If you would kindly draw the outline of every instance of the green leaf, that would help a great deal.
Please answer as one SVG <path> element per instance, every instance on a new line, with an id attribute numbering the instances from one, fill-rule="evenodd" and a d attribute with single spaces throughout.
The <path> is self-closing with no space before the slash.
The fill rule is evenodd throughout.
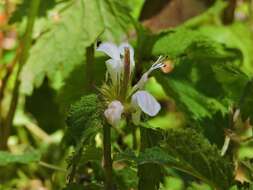
<path id="1" fill-rule="evenodd" d="M 87 86 L 87 77 L 85 76 L 86 70 L 86 64 L 81 64 L 77 66 L 74 69 L 65 80 L 64 85 L 59 89 L 57 97 L 57 101 L 60 105 L 61 106 L 61 110 L 65 113 L 67 112 L 70 104 L 72 104 L 77 101 L 85 94 L 89 93 L 86 88 L 83 87 Z M 98 57 L 97 59 L 96 57 L 93 67 L 93 76 L 97 76 L 94 79 L 94 86 L 101 86 L 102 84 L 103 79 L 104 81 L 106 71 L 105 64 L 106 59 L 103 57 Z"/>
<path id="2" fill-rule="evenodd" d="M 253 69 L 252 65 L 253 57 L 252 58 L 253 49 L 252 44 L 253 40 L 253 36 L 249 26 L 246 24 L 240 23 L 236 23 L 236 22 L 231 25 L 227 26 L 213 26 L 209 25 L 200 27 L 199 30 L 202 34 L 215 41 L 226 45 L 226 47 L 230 48 L 234 48 L 239 49 L 243 57 L 242 64 L 240 65 L 243 71 L 249 75 L 253 75 Z"/>
<path id="3" fill-rule="evenodd" d="M 126 0 L 127 4 L 128 2 L 129 7 L 131 7 L 131 15 L 136 19 L 138 19 L 140 15 L 143 5 L 145 2 L 145 0 Z"/>
<path id="4" fill-rule="evenodd" d="M 26 152 L 22 154 L 13 154 L 9 152 L 5 151 L 0 151 L 0 166 L 5 166 L 11 164 L 17 164 L 15 163 L 22 164 L 28 164 L 34 162 L 38 162 L 40 160 L 41 156 L 39 152 L 38 151 L 34 151 Z"/>
<path id="5" fill-rule="evenodd" d="M 138 173 L 139 181 L 138 188 L 142 190 L 158 190 L 162 179 L 163 174 L 161 166 L 158 164 L 153 162 L 140 164 L 138 160 L 142 160 L 142 158 L 137 158 L 138 164 Z M 161 141 L 162 137 L 160 133 L 155 130 L 153 130 L 149 128 L 142 127 L 140 133 L 141 131 L 141 150 L 145 152 L 147 149 L 152 147 L 156 145 Z M 152 175 L 149 174 L 150 171 L 152 171 Z M 158 156 L 160 152 L 159 152 L 157 156 Z M 147 157 L 149 158 L 149 154 Z"/>
<path id="6" fill-rule="evenodd" d="M 167 132 L 163 147 L 166 153 L 178 161 L 174 166 L 178 169 L 194 176 L 202 180 L 213 187 L 225 190 L 229 188 L 233 183 L 234 177 L 233 164 L 225 158 L 220 155 L 220 152 L 215 145 L 212 145 L 200 134 L 191 129 L 187 128 L 188 129 L 172 129 Z"/>
<path id="7" fill-rule="evenodd" d="M 218 101 L 216 99 L 209 97 L 202 93 L 196 90 L 189 82 L 182 80 L 171 79 L 161 76 L 160 76 L 156 78 L 158 79 L 158 80 L 162 85 L 164 89 L 167 94 L 174 98 L 179 108 L 189 114 L 188 116 L 196 120 L 202 119 L 208 117 L 206 118 L 211 118 L 214 113 L 219 112 L 226 113 L 226 107 Z"/>
<path id="8" fill-rule="evenodd" d="M 83 164 L 84 164 L 90 161 L 97 161 L 101 162 L 103 156 L 102 151 L 102 149 L 101 148 L 97 148 L 92 146 L 87 146 L 89 147 L 86 147 L 82 154 L 84 155 L 81 160 L 80 162 Z"/>
<path id="9" fill-rule="evenodd" d="M 18 5 L 15 11 L 12 15 L 10 21 L 10 23 L 20 22 L 23 18 L 27 16 L 30 2 L 30 0 L 23 0 L 23 2 Z M 52 9 L 52 8 L 58 3 L 56 2 L 60 0 L 43 0 L 40 5 L 38 13 L 38 17 L 42 17 L 46 16 L 48 10 Z"/>
<path id="10" fill-rule="evenodd" d="M 71 106 L 67 119 L 68 128 L 65 134 L 65 140 L 67 144 L 75 145 L 74 153 L 70 156 L 68 164 L 69 173 L 68 175 L 69 183 L 73 182 L 76 174 L 77 169 L 84 164 L 89 161 L 97 161 L 101 162 L 100 158 L 102 157 L 102 150 L 94 148 L 94 143 L 96 134 L 102 129 L 102 116 L 101 112 L 102 108 L 96 95 L 92 94 L 92 95 L 83 96 L 82 98 Z"/>
<path id="11" fill-rule="evenodd" d="M 126 167 L 122 169 L 115 170 L 115 181 L 117 184 L 119 190 L 126 190 L 133 189 L 137 189 L 138 183 L 138 178 L 136 170 L 130 167 Z"/>
<path id="12" fill-rule="evenodd" d="M 72 144 L 79 144 L 83 141 L 80 139 L 91 139 L 99 130 L 101 128 L 102 122 L 101 116 L 102 116 L 101 112 L 102 108 L 96 95 L 92 94 L 92 95 L 83 96 L 81 99 L 72 105 L 71 105 L 68 116 L 66 121 L 68 126 L 67 130 L 65 134 L 65 140 Z"/>
<path id="13" fill-rule="evenodd" d="M 87 47 L 96 42 L 97 38 L 101 35 L 106 39 L 111 41 L 117 39 L 118 35 L 126 31 L 126 27 L 129 23 L 129 19 L 128 12 L 124 4 L 114 0 L 74 0 L 65 10 L 59 13 L 60 20 L 50 27 L 52 28 L 39 38 L 30 51 L 30 56 L 21 73 L 21 91 L 27 94 L 31 94 L 35 85 L 36 88 L 41 85 L 45 77 L 48 77 L 51 82 L 58 80 L 63 81 L 76 66 L 84 62 L 85 56 L 85 51 Z"/>
<path id="14" fill-rule="evenodd" d="M 245 85 L 249 79 L 246 74 L 244 74 L 236 64 L 236 62 L 241 62 L 242 58 L 240 49 L 233 48 L 228 48 L 223 44 L 206 37 L 203 33 L 199 31 L 182 28 L 165 33 L 155 39 L 151 49 L 153 55 L 166 55 L 175 62 L 175 68 L 169 75 L 157 75 L 158 82 L 163 86 L 163 88 L 168 95 L 173 97 L 181 109 L 189 114 L 189 116 L 195 120 L 200 120 L 204 118 L 211 118 L 213 114 L 220 112 L 225 115 L 230 104 L 236 103 L 240 100 L 241 94 Z"/>
<path id="15" fill-rule="evenodd" d="M 56 91 L 49 86 L 48 81 L 44 81 L 43 85 L 39 88 L 35 90 L 32 96 L 28 96 L 26 97 L 25 106 L 25 110 L 33 115 L 33 116 L 36 120 L 38 124 L 42 129 L 48 133 L 52 133 L 56 131 L 57 129 L 61 129 L 65 127 L 65 119 L 64 115 L 60 110 L 60 105 L 56 100 Z"/>
<path id="16" fill-rule="evenodd" d="M 198 32 L 191 30 L 184 29 L 180 29 L 178 30 L 172 30 L 168 32 L 162 33 L 154 39 L 154 43 L 151 48 L 152 50 L 151 54 L 156 56 L 161 55 L 166 55 L 170 57 L 171 58 L 176 58 L 176 57 L 184 55 L 188 47 L 194 42 L 204 40 L 203 36 L 201 36 Z"/>
<path id="17" fill-rule="evenodd" d="M 199 179 L 208 184 L 214 188 L 221 190 L 226 190 L 233 185 L 234 181 L 234 173 L 233 164 L 225 158 L 221 156 L 219 151 L 215 145 L 211 145 L 202 135 L 198 133 L 194 130 L 187 128 L 182 129 L 173 129 L 167 130 L 164 136 L 164 140 L 160 142 L 160 147 L 155 146 L 150 148 L 147 148 L 139 154 L 139 156 L 134 155 L 133 152 L 126 152 L 122 154 L 120 160 L 124 160 L 124 158 L 129 161 L 135 162 L 137 166 L 141 166 L 149 164 L 158 165 L 162 167 L 168 167 L 173 168 L 186 173 Z M 153 170 L 149 170 L 145 175 L 143 172 L 143 175 L 149 176 L 150 184 L 152 181 L 152 176 L 148 173 Z"/>
<path id="18" fill-rule="evenodd" d="M 226 50 L 223 46 L 205 35 L 199 31 L 185 28 L 178 28 L 180 29 L 171 30 L 167 32 L 162 33 L 157 36 L 153 36 L 153 40 L 152 50 L 151 54 L 156 56 L 161 55 L 166 55 L 172 58 L 177 58 L 181 56 L 185 56 L 189 58 L 217 58 L 221 59 L 228 58 L 236 58 L 234 52 Z M 147 43 L 151 43 L 148 40 Z"/>
<path id="19" fill-rule="evenodd" d="M 104 40 L 111 41 L 115 41 L 119 43 L 123 41 L 122 36 L 127 33 L 126 32 L 128 27 L 131 22 L 130 10 L 129 8 L 124 1 L 112 0 L 85 0 L 89 2 L 86 3 L 90 3 L 94 1 L 97 1 L 97 9 L 93 11 L 95 11 L 99 12 L 100 16 L 100 23 L 95 23 L 97 24 L 101 24 L 104 30 L 104 32 L 102 35 L 102 39 Z M 94 15 L 94 13 L 91 14 Z"/>
<path id="20" fill-rule="evenodd" d="M 239 105 L 239 107 L 241 111 L 241 113 L 243 120 L 250 118 L 250 123 L 253 123 L 253 99 L 252 95 L 253 91 L 253 79 L 252 79 L 246 84 L 244 89 L 243 91 Z"/>

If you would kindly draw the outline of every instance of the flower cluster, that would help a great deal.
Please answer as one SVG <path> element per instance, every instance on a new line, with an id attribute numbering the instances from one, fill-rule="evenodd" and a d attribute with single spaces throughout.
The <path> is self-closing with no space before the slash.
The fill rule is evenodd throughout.
<path id="1" fill-rule="evenodd" d="M 163 61 L 165 60 L 160 56 L 157 61 L 153 64 L 149 70 L 143 74 L 140 80 L 132 87 L 132 80 L 135 66 L 134 57 L 134 51 L 130 44 L 126 43 L 122 43 L 119 47 L 112 43 L 107 42 L 101 44 L 96 50 L 106 54 L 111 58 L 106 61 L 107 73 L 107 82 L 102 89 L 102 92 L 108 100 L 108 106 L 104 113 L 107 120 L 112 126 L 117 126 L 120 120 L 123 113 L 131 113 L 133 122 L 137 125 L 139 123 L 141 114 L 143 112 L 150 116 L 154 116 L 160 111 L 161 107 L 155 98 L 147 91 L 143 90 L 145 83 L 146 83 L 151 72 L 164 66 Z"/>

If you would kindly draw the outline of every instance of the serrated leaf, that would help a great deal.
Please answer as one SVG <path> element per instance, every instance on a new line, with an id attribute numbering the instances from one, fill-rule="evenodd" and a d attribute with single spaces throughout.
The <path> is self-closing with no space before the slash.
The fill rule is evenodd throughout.
<path id="1" fill-rule="evenodd" d="M 34 151 L 26 152 L 22 154 L 13 154 L 9 152 L 5 151 L 0 151 L 0 166 L 5 166 L 11 164 L 17 164 L 15 163 L 22 164 L 28 164 L 33 162 L 37 162 L 39 161 L 41 156 L 39 152 L 38 151 Z"/>
<path id="2" fill-rule="evenodd" d="M 248 25 L 244 23 L 236 23 L 236 22 L 231 25 L 227 26 L 213 26 L 209 25 L 200 27 L 199 30 L 202 34 L 215 41 L 226 45 L 226 47 L 231 48 L 235 48 L 240 50 L 243 57 L 242 63 L 241 66 L 244 72 L 248 74 L 248 75 L 252 75 L 253 71 L 252 62 L 253 58 L 252 55 L 253 51 L 252 44 L 253 40 L 253 36 Z"/>
<path id="3" fill-rule="evenodd" d="M 218 101 L 216 99 L 209 97 L 198 91 L 188 82 L 186 81 L 182 81 L 174 79 L 171 79 L 161 76 L 156 78 L 158 79 L 158 80 L 162 85 L 164 89 L 167 94 L 174 98 L 178 106 L 184 111 L 190 115 L 188 116 L 196 120 L 202 119 L 208 117 L 206 118 L 211 118 L 214 113 L 219 112 L 225 113 L 226 111 L 226 107 Z"/>
<path id="4" fill-rule="evenodd" d="M 191 129 L 187 129 L 169 130 L 167 133 L 166 138 L 164 144 L 164 150 L 171 156 L 179 162 L 178 169 L 185 171 L 194 176 L 201 179 L 205 182 L 214 187 L 225 190 L 229 188 L 233 184 L 234 180 L 233 163 L 224 158 L 220 155 L 220 152 L 215 145 L 212 145 L 200 134 Z"/>
<path id="5" fill-rule="evenodd" d="M 98 132 L 101 127 L 102 120 L 101 117 L 101 109 L 102 109 L 97 96 L 93 94 L 91 95 L 83 96 L 81 99 L 72 105 L 71 105 L 68 116 L 66 121 L 68 126 L 65 136 L 66 140 L 70 142 L 68 143 L 74 144 L 78 144 L 82 142 L 81 139 L 91 138 Z"/>
<path id="6" fill-rule="evenodd" d="M 140 165 L 140 160 L 142 160 L 142 158 L 137 158 L 138 166 L 138 175 L 139 179 L 138 188 L 142 190 L 158 190 L 162 179 L 163 174 L 162 169 L 160 165 L 154 162 L 148 162 L 141 164 Z M 141 130 L 141 150 L 145 152 L 149 148 L 153 147 L 154 146 L 160 142 L 162 138 L 161 134 L 155 130 L 153 130 L 149 128 L 142 127 Z M 152 175 L 148 175 L 149 171 L 152 171 Z M 149 156 L 150 155 L 146 156 L 149 157 Z"/>
<path id="7" fill-rule="evenodd" d="M 27 94 L 31 94 L 34 86 L 37 87 L 41 85 L 46 76 L 52 81 L 59 79 L 64 80 L 74 68 L 77 65 L 84 62 L 85 49 L 97 40 L 97 38 L 102 34 L 107 40 L 111 40 L 115 39 L 117 35 L 116 32 L 125 32 L 125 28 L 129 23 L 129 19 L 126 8 L 124 7 L 124 3 L 113 0 L 74 0 L 72 4 L 59 14 L 59 21 L 53 25 L 51 29 L 39 38 L 30 51 L 30 56 L 26 64 L 23 68 L 21 74 L 21 91 Z"/>
<path id="8" fill-rule="evenodd" d="M 225 158 L 221 156 L 219 151 L 215 145 L 211 145 L 202 135 L 191 129 L 187 128 L 183 129 L 173 129 L 167 130 L 163 140 L 160 147 L 147 148 L 138 155 L 140 156 L 134 156 L 132 151 L 129 156 L 124 157 L 128 160 L 133 161 L 139 166 L 148 164 L 152 164 L 159 165 L 165 167 L 171 167 L 186 173 L 195 177 L 199 179 L 213 187 L 222 190 L 226 190 L 233 185 L 234 181 L 234 175 L 233 164 Z M 147 173 L 142 175 L 148 175 L 151 181 L 152 176 L 146 171 Z M 123 160 L 123 157 L 120 158 Z"/>
<path id="9" fill-rule="evenodd" d="M 170 74 L 162 76 L 161 75 L 157 75 L 158 82 L 160 82 L 166 93 L 174 98 L 181 109 L 186 112 L 195 120 L 206 118 L 211 118 L 213 114 L 220 112 L 225 114 L 230 103 L 238 103 L 243 89 L 249 78 L 236 66 L 235 61 L 240 62 L 242 59 L 239 49 L 229 49 L 221 43 L 213 40 L 207 37 L 199 31 L 190 30 L 183 28 L 179 29 L 160 36 L 155 41 L 151 49 L 154 55 L 168 55 L 170 59 L 175 62 L 175 68 Z"/>
<path id="10" fill-rule="evenodd" d="M 151 55 L 166 55 L 172 58 L 177 58 L 181 56 L 185 56 L 189 58 L 218 58 L 220 59 L 225 58 L 231 58 L 235 57 L 234 52 L 226 51 L 223 46 L 210 38 L 206 36 L 199 31 L 185 28 L 178 28 L 180 29 L 171 30 L 167 32 L 162 33 L 157 36 L 153 36 L 154 40 L 152 47 Z M 151 43 L 148 40 L 147 43 Z"/>
<path id="11" fill-rule="evenodd" d="M 67 123 L 68 127 L 65 136 L 65 140 L 67 144 L 70 144 L 76 146 L 72 155 L 69 159 L 69 163 L 68 168 L 69 169 L 68 180 L 69 183 L 73 182 L 76 172 L 80 165 L 84 164 L 85 162 L 93 160 L 98 161 L 101 157 L 102 153 L 100 149 L 92 148 L 91 149 L 90 145 L 94 146 L 95 137 L 98 132 L 102 129 L 101 124 L 102 126 L 102 116 L 101 112 L 102 108 L 96 95 L 92 94 L 92 95 L 83 96 L 82 98 L 71 106 L 67 119 Z"/>

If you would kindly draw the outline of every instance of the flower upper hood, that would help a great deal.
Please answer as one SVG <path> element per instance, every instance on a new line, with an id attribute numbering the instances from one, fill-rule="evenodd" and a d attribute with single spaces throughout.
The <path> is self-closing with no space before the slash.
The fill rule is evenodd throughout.
<path id="1" fill-rule="evenodd" d="M 123 43 L 118 46 L 113 43 L 107 42 L 100 44 L 98 48 L 97 47 L 97 51 L 100 51 L 108 55 L 111 59 L 107 60 L 106 63 L 107 70 L 110 76 L 113 83 L 113 84 L 117 84 L 120 79 L 123 72 L 124 64 L 124 54 L 125 48 L 128 48 L 130 51 L 130 71 L 133 72 L 135 66 L 134 57 L 134 51 L 131 45 L 127 43 Z"/>

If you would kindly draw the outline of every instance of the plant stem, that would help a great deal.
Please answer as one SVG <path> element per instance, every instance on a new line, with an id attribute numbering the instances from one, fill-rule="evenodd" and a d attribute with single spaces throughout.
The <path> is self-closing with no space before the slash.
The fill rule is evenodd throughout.
<path id="1" fill-rule="evenodd" d="M 132 127 L 132 133 L 133 145 L 133 149 L 136 150 L 137 148 L 137 140 L 136 129 L 135 125 L 130 126 Z"/>
<path id="2" fill-rule="evenodd" d="M 40 0 L 32 0 L 30 4 L 28 19 L 28 24 L 27 22 L 26 30 L 23 42 L 22 42 L 19 62 L 18 68 L 15 81 L 14 88 L 12 93 L 12 97 L 11 101 L 5 122 L 4 123 L 3 130 L 3 134 L 1 134 L 2 140 L 0 143 L 0 149 L 6 149 L 7 147 L 7 141 L 9 136 L 10 130 L 10 128 L 12 124 L 16 109 L 18 103 L 19 93 L 19 89 L 20 83 L 19 76 L 23 66 L 25 63 L 27 59 L 29 54 L 29 50 L 31 46 L 32 40 L 32 36 L 33 28 L 40 3 Z"/>
<path id="3" fill-rule="evenodd" d="M 133 150 L 137 150 L 137 138 L 136 131 L 136 127 L 131 121 L 131 117 L 126 117 L 126 119 L 127 127 L 131 128 L 132 136 L 132 146 Z"/>
<path id="4" fill-rule="evenodd" d="M 111 149 L 111 126 L 107 124 L 105 124 L 103 128 L 103 134 L 104 132 L 103 137 L 104 155 L 104 161 L 105 179 L 105 190 L 111 190 L 113 189 L 112 172 L 112 166 Z"/>
<path id="5" fill-rule="evenodd" d="M 93 74 L 91 73 L 93 73 L 94 57 L 94 44 L 91 44 L 90 46 L 86 48 L 86 73 L 87 85 L 87 89 L 90 90 L 92 89 L 93 83 L 93 76 L 92 78 Z"/>
<path id="6" fill-rule="evenodd" d="M 233 23 L 234 19 L 234 15 L 237 2 L 237 0 L 228 0 L 228 5 L 226 9 L 224 10 L 223 17 L 223 23 L 226 25 Z"/>
<path id="7" fill-rule="evenodd" d="M 59 167 L 45 162 L 41 161 L 40 160 L 39 165 L 40 165 L 49 169 L 58 171 L 63 172 L 68 172 L 64 169 Z"/>

